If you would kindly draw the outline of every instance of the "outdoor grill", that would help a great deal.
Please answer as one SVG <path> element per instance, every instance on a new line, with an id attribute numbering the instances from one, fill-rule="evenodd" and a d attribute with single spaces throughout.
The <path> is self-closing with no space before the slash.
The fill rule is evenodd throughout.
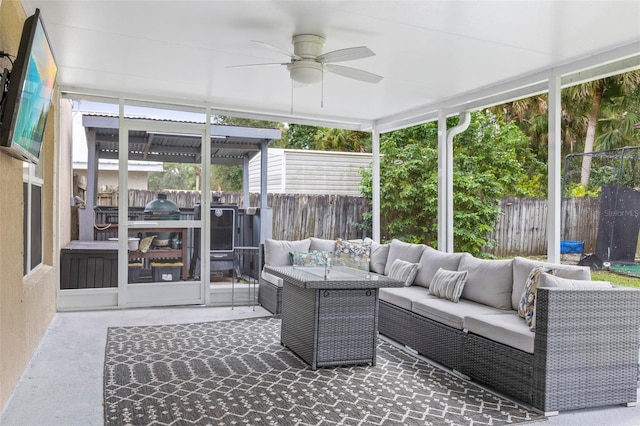
<path id="1" fill-rule="evenodd" d="M 172 201 L 167 199 L 166 193 L 159 193 L 156 199 L 150 202 L 145 206 L 144 213 L 144 219 L 148 221 L 169 220 L 179 220 L 180 216 L 180 210 L 176 204 Z M 152 235 L 156 235 L 152 244 L 160 247 L 169 246 L 171 238 L 171 232 L 156 232 L 154 233 L 148 233 L 148 236 Z"/>

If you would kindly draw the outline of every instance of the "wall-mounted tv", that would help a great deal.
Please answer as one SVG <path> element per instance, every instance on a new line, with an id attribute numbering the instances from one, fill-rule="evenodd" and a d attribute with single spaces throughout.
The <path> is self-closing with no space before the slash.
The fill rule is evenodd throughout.
<path id="1" fill-rule="evenodd" d="M 37 164 L 42 146 L 46 122 L 53 94 L 53 90 L 57 72 L 57 66 L 38 8 L 35 14 L 27 18 L 24 24 L 18 52 L 6 84 L 1 88 L 4 92 L 2 99 L 0 123 L 0 147 L 7 153 L 19 159 Z"/>

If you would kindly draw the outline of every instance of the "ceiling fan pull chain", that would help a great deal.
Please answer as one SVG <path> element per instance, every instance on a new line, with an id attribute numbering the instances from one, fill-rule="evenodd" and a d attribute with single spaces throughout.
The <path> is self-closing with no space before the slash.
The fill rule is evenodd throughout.
<path id="1" fill-rule="evenodd" d="M 292 80 L 290 80 L 291 85 L 290 101 L 290 114 L 293 115 L 293 111 L 294 109 L 293 105 L 294 101 L 294 81 Z"/>
<path id="2" fill-rule="evenodd" d="M 324 64 L 321 70 L 321 108 L 325 107 L 324 106 Z"/>

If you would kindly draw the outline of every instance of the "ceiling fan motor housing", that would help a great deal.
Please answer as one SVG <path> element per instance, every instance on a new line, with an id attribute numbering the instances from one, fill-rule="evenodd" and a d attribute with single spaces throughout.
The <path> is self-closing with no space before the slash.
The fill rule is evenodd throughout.
<path id="1" fill-rule="evenodd" d="M 322 64 L 315 59 L 323 53 L 324 38 L 316 35 L 310 35 L 304 34 L 293 36 L 292 41 L 294 48 L 294 54 L 303 59 L 294 59 L 291 63 L 287 64 L 291 79 L 302 84 L 310 84 L 319 82 L 322 77 Z"/>
<path id="2" fill-rule="evenodd" d="M 314 60 L 323 53 L 323 48 L 325 41 L 323 37 L 315 35 L 303 34 L 299 35 L 292 36 L 292 42 L 294 46 L 294 54 L 304 59 L 309 59 Z"/>

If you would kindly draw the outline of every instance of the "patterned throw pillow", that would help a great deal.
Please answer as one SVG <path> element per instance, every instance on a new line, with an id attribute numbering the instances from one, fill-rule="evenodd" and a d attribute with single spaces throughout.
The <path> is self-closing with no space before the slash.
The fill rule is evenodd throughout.
<path id="1" fill-rule="evenodd" d="M 393 261 L 388 277 L 396 280 L 403 281 L 405 286 L 407 287 L 412 285 L 416 276 L 418 267 L 418 263 L 412 263 L 398 259 Z"/>
<path id="2" fill-rule="evenodd" d="M 309 252 L 291 252 L 289 253 L 291 264 L 294 266 L 300 266 L 304 267 L 313 266 L 323 266 L 327 258 L 324 251 L 313 250 Z"/>
<path id="3" fill-rule="evenodd" d="M 456 303 L 459 301 L 467 279 L 468 271 L 450 271 L 439 268 L 433 278 L 429 287 L 429 293 L 440 298 L 444 298 Z"/>
<path id="4" fill-rule="evenodd" d="M 141 240 L 139 244 L 138 249 L 141 253 L 146 253 L 150 248 L 154 238 L 156 237 L 156 235 L 152 235 L 146 237 Z"/>
<path id="5" fill-rule="evenodd" d="M 535 299 L 541 274 L 544 273 L 555 274 L 555 270 L 542 266 L 537 266 L 532 269 L 529 274 L 518 306 L 518 313 L 520 317 L 524 318 L 528 325 L 531 327 L 535 312 Z"/>
<path id="6" fill-rule="evenodd" d="M 372 240 L 368 240 L 357 242 L 339 239 L 336 240 L 335 264 L 338 266 L 345 266 L 367 271 L 369 271 L 370 256 Z"/>

